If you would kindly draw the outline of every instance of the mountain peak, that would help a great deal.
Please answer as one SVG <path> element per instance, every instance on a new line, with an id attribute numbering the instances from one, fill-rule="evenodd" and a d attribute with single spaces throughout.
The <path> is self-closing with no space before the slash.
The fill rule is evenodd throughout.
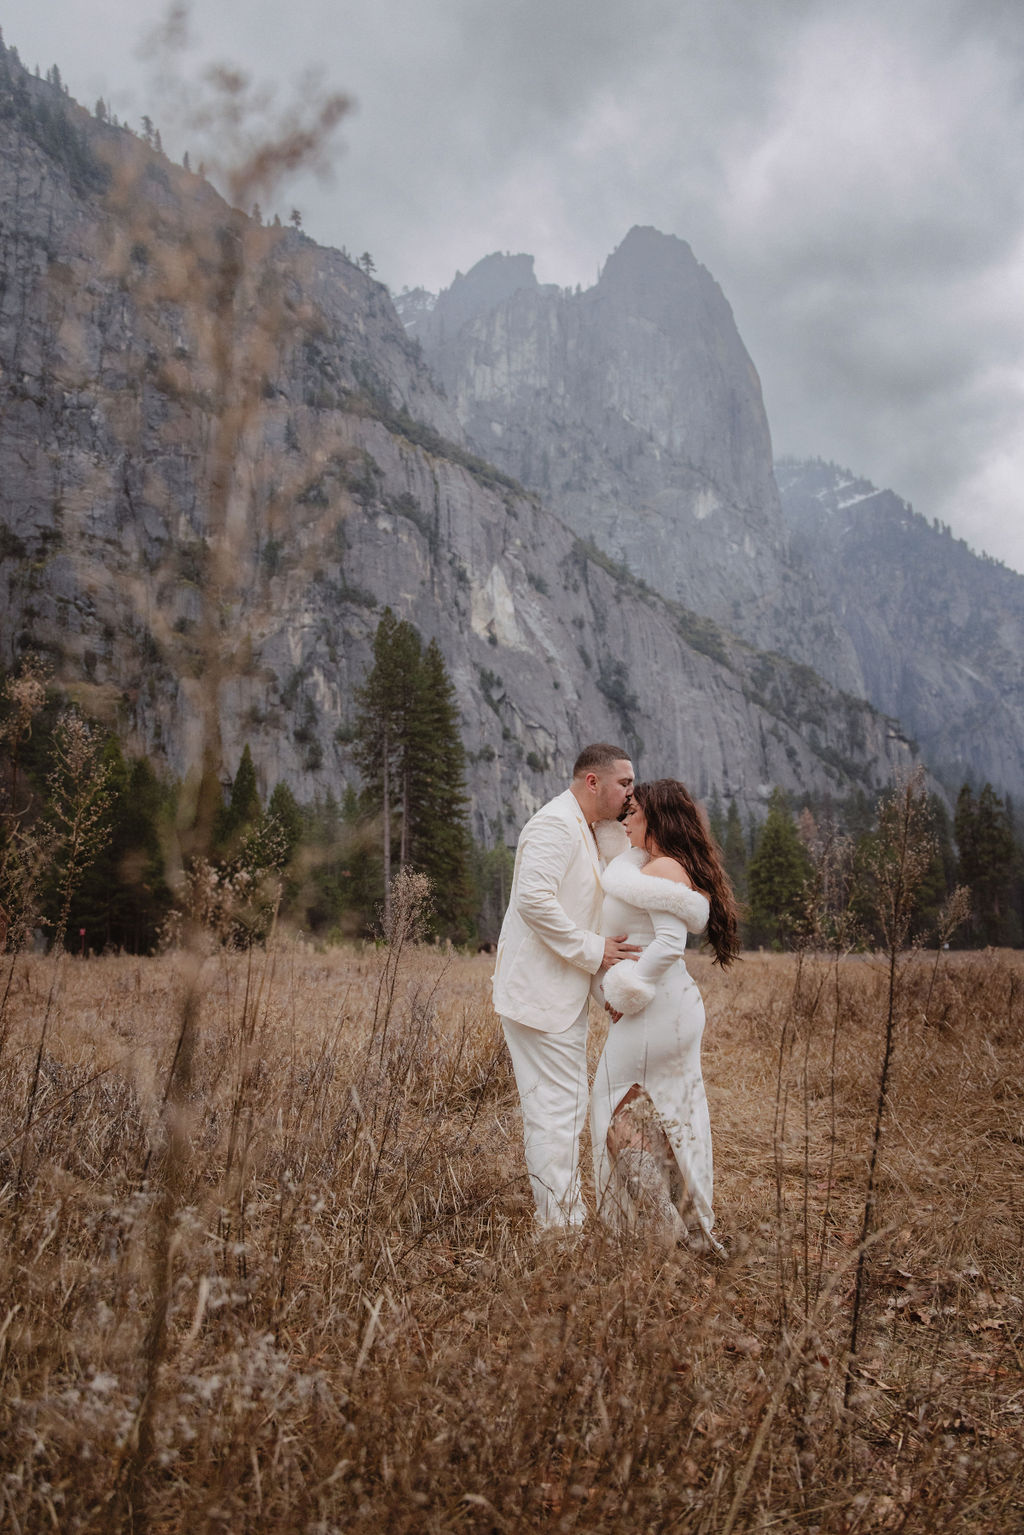
<path id="1" fill-rule="evenodd" d="M 732 325 L 731 311 L 718 286 L 710 274 L 697 260 L 689 244 L 676 236 L 663 234 L 652 226 L 634 226 L 605 263 L 596 290 L 600 294 L 612 299 L 628 311 L 650 321 L 667 334 L 674 334 L 704 311 L 713 310 L 721 323 Z"/>
<path id="2" fill-rule="evenodd" d="M 604 271 L 640 266 L 649 269 L 660 266 L 666 273 L 690 269 L 698 264 L 689 243 L 674 235 L 663 233 L 652 226 L 634 225 L 606 262 Z"/>
<path id="3" fill-rule="evenodd" d="M 466 322 L 497 307 L 521 290 L 535 290 L 538 286 L 534 268 L 534 257 L 528 254 L 492 253 L 476 263 L 467 274 L 457 273 L 450 287 L 439 295 L 437 306 L 438 316 L 446 330 L 453 334 Z"/>

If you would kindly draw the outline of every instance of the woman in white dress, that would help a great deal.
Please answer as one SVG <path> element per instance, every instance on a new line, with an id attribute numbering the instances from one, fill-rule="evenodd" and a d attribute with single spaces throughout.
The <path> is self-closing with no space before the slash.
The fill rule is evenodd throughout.
<path id="1" fill-rule="evenodd" d="M 643 1225 L 695 1251 L 721 1251 L 713 1235 L 711 1135 L 700 1055 L 705 1016 L 701 996 L 685 965 L 686 935 L 705 931 L 716 962 L 728 966 L 739 950 L 735 901 L 717 849 L 700 812 L 682 782 L 665 779 L 636 785 L 624 824 L 631 846 L 608 864 L 602 877 L 605 894 L 601 927 L 606 934 L 628 933 L 630 942 L 644 947 L 639 959 L 616 963 L 602 978 L 603 997 L 613 1022 L 598 1066 L 592 1094 L 591 1123 L 597 1197 L 600 1216 L 614 1227 Z"/>

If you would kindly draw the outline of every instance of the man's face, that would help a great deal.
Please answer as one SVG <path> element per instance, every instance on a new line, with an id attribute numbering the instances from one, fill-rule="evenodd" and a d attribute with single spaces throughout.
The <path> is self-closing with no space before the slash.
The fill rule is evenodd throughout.
<path id="1" fill-rule="evenodd" d="M 613 820 L 618 819 L 632 790 L 634 782 L 634 769 L 628 760 L 620 759 L 607 768 L 595 774 L 595 820 Z"/>

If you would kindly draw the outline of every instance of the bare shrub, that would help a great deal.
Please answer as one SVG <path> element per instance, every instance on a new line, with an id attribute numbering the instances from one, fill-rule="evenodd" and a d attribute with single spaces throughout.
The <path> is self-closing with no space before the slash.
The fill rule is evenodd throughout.
<path id="1" fill-rule="evenodd" d="M 220 945 L 244 949 L 267 939 L 273 928 L 282 896 L 282 882 L 278 870 L 284 861 L 286 845 L 282 830 L 272 817 L 265 817 L 259 827 L 246 834 L 228 863 L 219 863 L 200 855 L 190 858 L 176 880 L 176 904 L 165 921 L 161 935 L 163 946 L 173 948 L 187 944 L 208 949 Z"/>
<path id="2" fill-rule="evenodd" d="M 72 710 L 60 716 L 54 734 L 54 763 L 48 776 L 47 814 L 54 831 L 53 861 L 59 902 L 53 942 L 59 950 L 65 943 L 70 905 L 83 877 L 109 839 L 110 770 L 102 761 L 103 739 L 98 729 Z"/>

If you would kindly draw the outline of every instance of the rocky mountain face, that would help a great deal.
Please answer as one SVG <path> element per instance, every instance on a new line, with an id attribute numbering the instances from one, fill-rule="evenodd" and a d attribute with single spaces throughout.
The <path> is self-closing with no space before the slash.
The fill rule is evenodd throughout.
<path id="1" fill-rule="evenodd" d="M 988 781 L 1018 797 L 1024 794 L 1024 577 L 998 563 L 975 555 L 946 528 L 927 521 L 891 491 L 882 490 L 834 465 L 787 460 L 776 466 L 783 513 L 791 535 L 854 650 L 859 671 L 855 691 L 883 711 L 898 716 L 919 743 L 925 760 L 953 791 L 963 780 Z"/>
<path id="2" fill-rule="evenodd" d="M 433 300 L 421 291 L 399 297 L 396 305 L 441 382 L 474 449 L 534 490 L 571 527 L 669 598 L 689 606 L 762 648 L 779 648 L 780 633 L 786 635 L 785 655 L 817 667 L 824 655 L 837 686 L 854 686 L 858 670 L 847 640 L 791 555 L 773 473 L 771 441 L 757 373 L 736 328 L 730 307 L 717 284 L 683 241 L 650 228 L 634 228 L 607 261 L 595 287 L 582 292 L 537 284 L 531 256 L 489 255 Z"/>
<path id="3" fill-rule="evenodd" d="M 1024 793 L 1024 578 L 976 555 L 911 513 L 898 497 L 821 465 L 782 464 L 776 481 L 759 383 L 723 295 L 685 243 L 650 229 L 634 229 L 608 261 L 595 287 L 576 293 L 537 284 L 530 256 L 488 256 L 436 298 L 421 291 L 401 296 L 397 308 L 441 381 L 471 444 L 535 491 L 582 536 L 641 576 L 652 588 L 743 636 L 754 645 L 811 666 L 827 681 L 899 719 L 953 794 L 965 777 L 992 781 L 1002 792 Z"/>
<path id="4" fill-rule="evenodd" d="M 266 229 L 230 209 L 209 186 L 126 132 L 92 120 L 53 86 L 30 78 L 6 51 L 0 58 L 0 662 L 9 669 L 30 649 L 50 656 L 57 680 L 88 709 L 116 724 L 130 748 L 149 753 L 186 781 L 211 743 L 221 776 L 231 776 L 248 741 L 266 794 L 281 779 L 304 801 L 356 781 L 350 754 L 355 691 L 369 664 L 371 639 L 385 603 L 440 644 L 457 690 L 470 766 L 474 834 L 509 839 L 526 815 L 560 786 L 581 741 L 624 737 L 644 774 L 680 773 L 702 795 L 716 788 L 753 809 L 775 783 L 798 792 L 875 787 L 911 757 L 897 724 L 794 663 L 765 653 L 649 587 L 585 542 L 543 502 L 471 451 L 454 407 L 439 391 L 383 288 L 346 259 L 290 230 Z M 721 486 L 711 477 L 714 441 L 738 442 L 736 420 L 703 413 L 705 456 L 692 482 L 738 537 L 746 522 L 775 526 L 780 512 L 759 458 L 741 458 Z M 661 401 L 653 427 L 628 438 L 653 463 L 655 449 L 684 462 L 670 404 Z M 742 486 L 767 498 L 760 510 L 739 503 Z"/>

